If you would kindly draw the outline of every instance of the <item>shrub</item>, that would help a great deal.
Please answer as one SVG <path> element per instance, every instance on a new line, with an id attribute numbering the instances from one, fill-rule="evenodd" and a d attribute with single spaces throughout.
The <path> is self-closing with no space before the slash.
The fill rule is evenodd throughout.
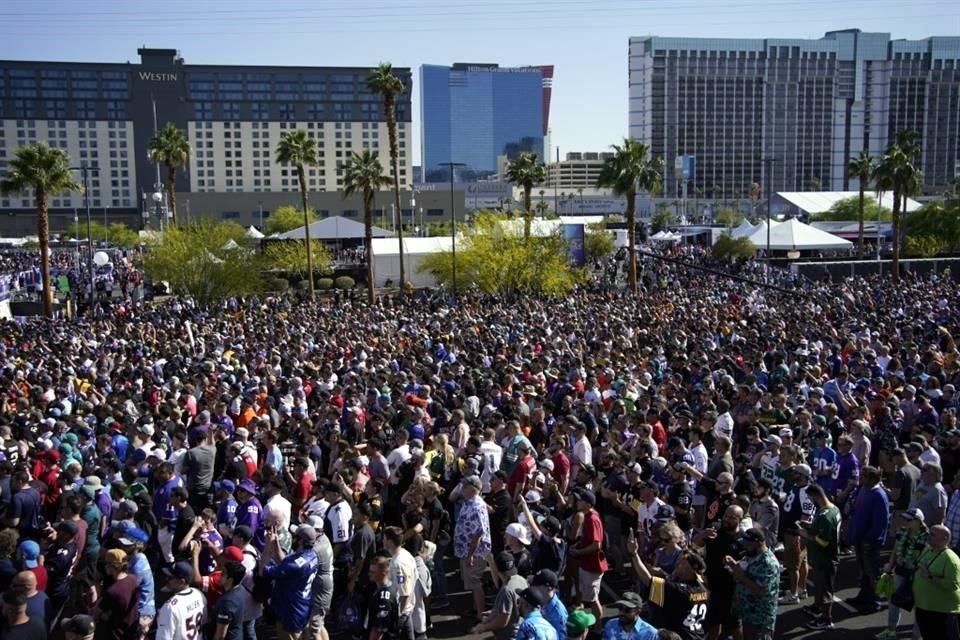
<path id="1" fill-rule="evenodd" d="M 338 289 L 346 290 L 354 288 L 356 284 L 353 278 L 349 276 L 340 276 L 335 279 L 335 284 Z"/>
<path id="2" fill-rule="evenodd" d="M 274 291 L 281 292 L 285 292 L 290 289 L 290 284 L 288 280 L 283 278 L 276 278 L 270 281 L 270 288 Z"/>
<path id="3" fill-rule="evenodd" d="M 316 288 L 322 290 L 331 290 L 334 286 L 334 280 L 330 278 L 318 278 L 315 283 Z M 309 283 L 307 280 L 307 288 L 309 288 Z"/>

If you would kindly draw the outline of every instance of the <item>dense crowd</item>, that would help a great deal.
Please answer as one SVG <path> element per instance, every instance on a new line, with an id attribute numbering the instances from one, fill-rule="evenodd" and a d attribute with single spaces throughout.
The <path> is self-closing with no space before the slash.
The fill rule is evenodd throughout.
<path id="1" fill-rule="evenodd" d="M 864 613 L 888 608 L 887 638 L 895 638 L 903 609 L 912 610 L 916 637 L 957 639 L 960 607 L 960 433 L 957 422 L 960 355 L 953 337 L 958 329 L 958 284 L 938 275 L 891 282 L 860 278 L 832 284 L 777 278 L 790 294 L 656 261 L 645 261 L 638 296 L 599 287 L 558 300 L 467 296 L 455 300 L 419 295 L 385 298 L 371 308 L 351 301 L 298 303 L 282 298 L 232 300 L 221 309 L 206 311 L 178 298 L 157 306 L 134 305 L 77 322 L 0 325 L 0 590 L 3 594 L 2 638 L 39 640 L 56 627 L 69 638 L 180 639 L 327 638 L 333 633 L 373 640 L 421 640 L 430 634 L 433 613 L 449 610 L 448 580 L 471 592 L 461 628 L 503 640 L 773 638 L 781 611 L 805 604 L 813 630 L 832 629 L 836 571 L 844 553 L 854 557 L 861 585 L 851 604 Z M 706 260 L 693 249 L 677 252 L 681 259 Z M 604 621 L 610 594 L 618 615 Z"/>

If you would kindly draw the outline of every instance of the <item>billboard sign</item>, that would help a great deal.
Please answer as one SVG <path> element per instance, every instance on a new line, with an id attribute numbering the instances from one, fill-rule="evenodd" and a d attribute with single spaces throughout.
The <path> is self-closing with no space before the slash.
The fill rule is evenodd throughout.
<path id="1" fill-rule="evenodd" d="M 585 224 L 570 224 L 562 226 L 565 239 L 568 245 L 568 254 L 571 264 L 576 267 L 584 267 L 586 262 L 585 255 Z"/>

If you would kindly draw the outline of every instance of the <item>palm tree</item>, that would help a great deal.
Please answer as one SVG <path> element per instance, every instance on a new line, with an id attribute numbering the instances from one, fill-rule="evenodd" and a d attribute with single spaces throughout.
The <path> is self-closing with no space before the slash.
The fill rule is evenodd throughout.
<path id="1" fill-rule="evenodd" d="M 379 160 L 378 154 L 369 150 L 365 150 L 361 153 L 354 153 L 344 166 L 344 197 L 358 193 L 362 194 L 364 214 L 366 259 L 367 263 L 368 295 L 368 302 L 372 305 L 375 299 L 375 289 L 372 246 L 373 210 L 375 193 L 382 187 L 392 185 L 392 179 L 388 176 L 383 175 L 383 168 Z"/>
<path id="2" fill-rule="evenodd" d="M 516 159 L 508 164 L 506 174 L 507 180 L 518 186 L 522 187 L 524 195 L 524 238 L 529 240 L 533 213 L 531 197 L 531 193 L 534 186 L 542 183 L 546 178 L 546 172 L 544 164 L 538 161 L 536 153 L 526 152 L 521 152 Z"/>
<path id="3" fill-rule="evenodd" d="M 395 207 L 399 217 L 398 232 L 401 288 L 405 290 L 406 280 L 405 275 L 403 241 L 403 218 L 400 200 L 398 160 L 397 124 L 396 119 L 396 97 L 403 94 L 406 89 L 402 80 L 393 73 L 392 64 L 383 61 L 367 78 L 368 88 L 372 93 L 382 95 L 388 130 L 391 165 L 394 189 Z"/>
<path id="4" fill-rule="evenodd" d="M 301 194 L 305 235 L 305 244 L 307 255 L 307 263 L 310 297 L 314 298 L 314 280 L 313 265 L 308 213 L 308 195 L 305 174 L 305 166 L 314 166 L 318 165 L 316 140 L 307 136 L 307 131 L 298 130 L 283 133 L 276 149 L 276 160 L 278 164 L 291 165 L 296 169 Z"/>
<path id="5" fill-rule="evenodd" d="M 151 159 L 154 163 L 163 163 L 167 170 L 167 181 L 166 185 L 171 224 L 176 225 L 176 198 L 175 193 L 176 173 L 177 169 L 186 164 L 192 152 L 191 147 L 184 134 L 173 123 L 167 123 L 160 132 L 151 139 L 149 145 L 149 151 Z"/>
<path id="6" fill-rule="evenodd" d="M 626 215 L 628 227 L 629 277 L 629 284 L 632 294 L 637 292 L 637 265 L 635 247 L 636 223 L 636 213 L 635 200 L 638 189 L 650 192 L 658 190 L 662 182 L 663 163 L 661 159 L 650 158 L 650 149 L 648 145 L 635 139 L 625 138 L 622 145 L 612 145 L 615 154 L 605 161 L 597 181 L 597 188 L 611 188 L 617 196 L 626 197 Z"/>
<path id="7" fill-rule="evenodd" d="M 850 158 L 847 167 L 847 171 L 850 176 L 854 176 L 858 178 L 859 186 L 859 215 L 858 238 L 858 249 L 862 254 L 864 245 L 865 190 L 870 186 L 870 182 L 875 166 L 875 162 L 873 158 L 867 150 L 862 150 L 858 156 Z"/>
<path id="8" fill-rule="evenodd" d="M 891 268 L 893 282 L 899 282 L 899 268 L 901 215 L 905 209 L 907 198 L 919 192 L 922 182 L 922 174 L 914 163 L 919 154 L 918 135 L 912 131 L 901 131 L 896 136 L 895 142 L 888 147 L 887 151 L 874 170 L 873 178 L 877 188 L 884 191 L 891 191 L 893 195 L 892 218 L 892 253 Z"/>
<path id="9" fill-rule="evenodd" d="M 48 195 L 65 192 L 80 191 L 81 187 L 71 177 L 68 157 L 65 151 L 40 144 L 20 147 L 16 150 L 14 159 L 9 162 L 7 175 L 0 183 L 0 193 L 7 195 L 15 193 L 31 193 L 36 201 L 37 213 L 38 234 L 41 262 L 43 312 L 45 317 L 52 318 L 52 307 L 49 256 L 49 228 Z"/>

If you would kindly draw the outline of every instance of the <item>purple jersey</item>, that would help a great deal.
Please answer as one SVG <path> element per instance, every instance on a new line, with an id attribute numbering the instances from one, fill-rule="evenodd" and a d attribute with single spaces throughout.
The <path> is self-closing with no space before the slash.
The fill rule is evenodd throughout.
<path id="1" fill-rule="evenodd" d="M 837 494 L 845 489 L 850 481 L 853 480 L 855 484 L 859 481 L 860 473 L 860 466 L 859 461 L 855 455 L 852 453 L 838 454 L 834 468 L 834 490 Z"/>

